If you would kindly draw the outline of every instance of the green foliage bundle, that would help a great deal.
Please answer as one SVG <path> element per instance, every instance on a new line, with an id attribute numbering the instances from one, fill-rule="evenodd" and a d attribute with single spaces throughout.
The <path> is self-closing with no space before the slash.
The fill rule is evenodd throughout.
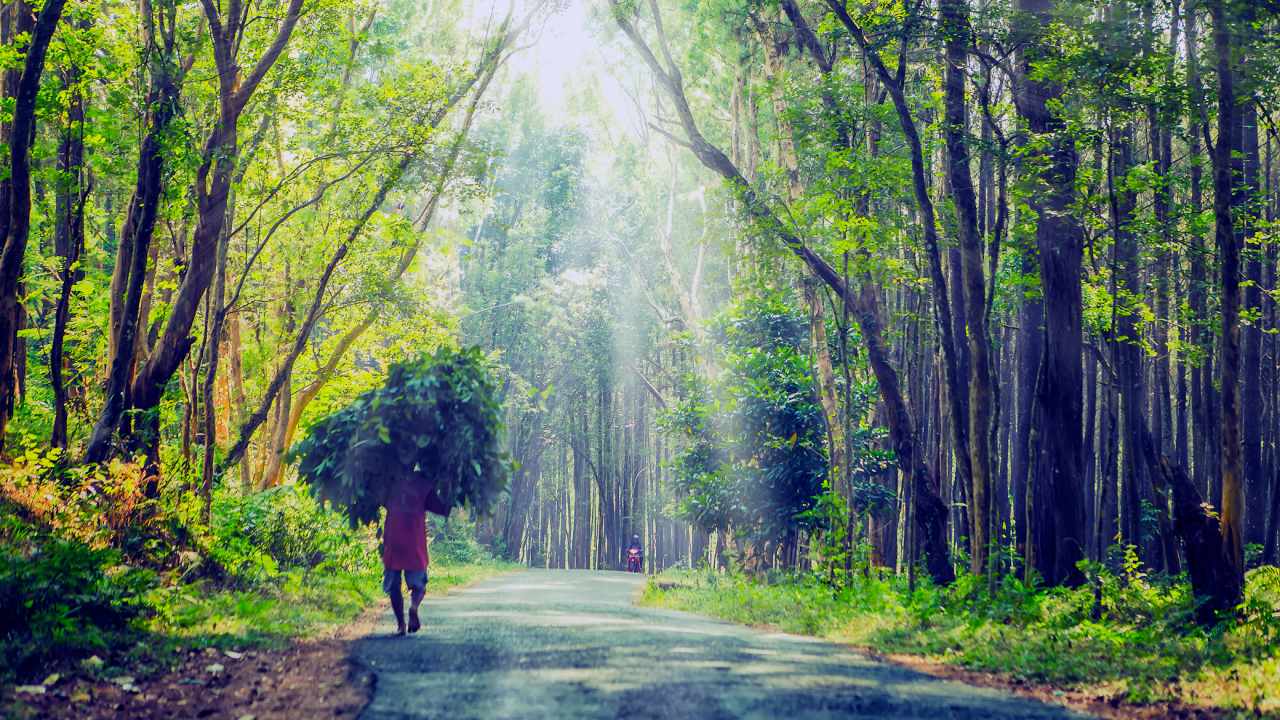
<path id="1" fill-rule="evenodd" d="M 486 512 L 506 487 L 512 465 L 500 448 L 501 412 L 497 390 L 486 358 L 478 348 L 458 350 L 444 346 L 434 353 L 393 365 L 384 384 L 357 397 L 350 405 L 318 421 L 290 455 L 299 460 L 299 472 L 324 499 L 346 508 L 352 524 L 375 522 L 389 487 L 407 476 L 432 485 L 439 500 L 447 509 L 464 504 L 480 513 Z"/>

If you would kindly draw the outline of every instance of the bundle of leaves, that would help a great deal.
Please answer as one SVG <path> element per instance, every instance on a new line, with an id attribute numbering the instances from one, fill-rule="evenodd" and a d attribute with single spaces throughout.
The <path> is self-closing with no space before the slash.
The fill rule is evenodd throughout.
<path id="1" fill-rule="evenodd" d="M 346 508 L 352 524 L 374 522 L 389 491 L 402 479 L 424 483 L 433 491 L 441 512 L 465 504 L 475 513 L 484 514 L 505 489 L 512 465 L 500 448 L 501 416 L 496 387 L 488 363 L 479 348 L 456 350 L 444 347 L 434 353 L 393 365 L 384 384 L 357 397 L 350 405 L 318 421 L 290 455 L 300 461 L 299 473 L 324 499 Z"/>

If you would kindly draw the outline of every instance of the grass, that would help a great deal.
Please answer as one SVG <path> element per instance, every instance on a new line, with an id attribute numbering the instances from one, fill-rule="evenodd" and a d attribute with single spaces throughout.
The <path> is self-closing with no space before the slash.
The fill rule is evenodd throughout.
<path id="1" fill-rule="evenodd" d="M 1220 709 L 1239 716 L 1280 718 L 1280 569 L 1261 568 L 1250 573 L 1242 618 L 1205 630 L 1190 622 L 1194 604 L 1184 584 L 1159 582 L 1137 574 L 1123 578 L 1104 573 L 1095 575 L 1096 585 L 1075 590 L 1038 588 L 1009 578 L 993 593 L 969 576 L 946 589 L 925 585 L 910 593 L 898 578 L 855 577 L 839 590 L 804 575 L 755 579 L 741 575 L 699 571 L 670 571 L 651 580 L 641 599 L 642 604 L 699 613 L 749 625 L 764 626 L 865 647 L 879 652 L 916 655 L 959 666 L 1140 703 L 1171 701 Z"/>
<path id="2" fill-rule="evenodd" d="M 275 647 L 292 640 L 321 634 L 351 622 L 371 606 L 386 600 L 381 588 L 380 565 L 361 573 L 288 571 L 273 587 L 259 587 L 249 590 L 208 590 L 205 584 L 180 584 L 154 591 L 152 602 L 157 611 L 147 628 L 157 635 L 173 640 L 182 647 Z M 433 565 L 427 595 L 442 595 L 453 589 L 511 570 L 516 566 L 494 560 L 455 565 Z"/>

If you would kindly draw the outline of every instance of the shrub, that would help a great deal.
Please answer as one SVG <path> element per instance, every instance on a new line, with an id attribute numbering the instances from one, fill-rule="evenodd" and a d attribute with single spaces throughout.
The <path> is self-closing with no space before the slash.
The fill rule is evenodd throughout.
<path id="1" fill-rule="evenodd" d="M 114 637 L 130 629 L 132 623 L 147 611 L 144 594 L 157 583 L 154 572 L 119 565 L 121 553 L 112 549 L 96 549 L 80 541 L 38 535 L 30 544 L 34 549 L 26 552 L 14 547 L 0 547 L 0 622 L 0 672 L 27 674 L 49 661 L 107 649 Z"/>
<path id="2" fill-rule="evenodd" d="M 368 566 L 375 554 L 370 532 L 351 529 L 344 514 L 322 506 L 306 485 L 286 485 L 247 495 L 241 495 L 231 490 L 221 490 L 214 496 L 209 533 L 201 539 L 199 574 L 231 587 L 247 588 L 269 582 L 290 569 L 328 568 L 352 572 Z"/>
<path id="3" fill-rule="evenodd" d="M 285 485 L 247 496 L 240 496 L 229 493 L 222 495 L 214 508 L 213 532 L 216 538 L 242 537 L 251 545 L 270 557 L 281 566 L 311 568 L 323 565 L 334 565 L 346 570 L 355 570 L 367 557 L 369 545 L 366 535 L 352 531 L 343 513 L 324 508 L 306 485 Z"/>
<path id="4" fill-rule="evenodd" d="M 144 496 L 145 479 L 140 464 L 115 460 L 105 466 L 62 467 L 62 452 L 29 450 L 0 467 L 0 499 L 9 504 L 15 513 L 34 525 L 62 536 L 78 540 L 96 548 L 111 546 L 120 549 L 131 559 L 141 559 L 148 553 L 173 543 L 156 542 L 164 535 L 155 502 Z"/>
<path id="5" fill-rule="evenodd" d="M 448 565 L 470 564 L 492 560 L 492 554 L 477 541 L 475 533 L 475 523 L 462 512 L 456 512 L 449 518 L 431 517 L 431 533 L 430 555 L 433 564 Z"/>

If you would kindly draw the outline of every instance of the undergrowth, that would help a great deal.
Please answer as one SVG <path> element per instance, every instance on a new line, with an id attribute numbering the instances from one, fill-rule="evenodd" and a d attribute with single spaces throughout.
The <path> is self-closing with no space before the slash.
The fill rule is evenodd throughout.
<path id="1" fill-rule="evenodd" d="M 348 622 L 382 597 L 377 540 L 371 528 L 351 529 L 345 516 L 319 504 L 305 486 L 285 486 L 248 495 L 227 487 L 214 493 L 210 521 L 205 525 L 194 484 L 176 477 L 161 485 L 158 498 L 146 498 L 146 481 L 137 465 L 119 462 L 95 471 L 61 469 L 56 456 L 29 453 L 0 469 L 0 609 L 0 683 L 36 680 L 55 670 L 103 673 L 115 665 L 139 672 L 168 665 L 189 647 L 268 648 Z M 471 524 L 456 520 L 435 525 L 430 592 L 434 594 L 502 570 L 475 541 Z"/>
<path id="2" fill-rule="evenodd" d="M 1206 630 L 1193 623 L 1194 601 L 1185 582 L 1148 577 L 1132 567 L 1116 574 L 1101 566 L 1087 568 L 1091 583 L 1077 589 L 1045 588 L 1008 575 L 992 590 L 979 577 L 963 576 L 947 588 L 921 582 L 910 592 L 904 579 L 893 576 L 853 575 L 838 589 L 808 574 L 754 578 L 743 574 L 708 571 L 671 571 L 652 579 L 644 592 L 642 604 L 697 612 L 749 625 L 766 626 L 871 648 L 879 652 L 920 655 L 972 669 L 995 672 L 1028 681 L 1088 691 L 1133 702 L 1177 701 L 1257 716 L 1280 717 L 1280 568 L 1262 566 L 1248 573 L 1245 597 L 1238 617 Z"/>

